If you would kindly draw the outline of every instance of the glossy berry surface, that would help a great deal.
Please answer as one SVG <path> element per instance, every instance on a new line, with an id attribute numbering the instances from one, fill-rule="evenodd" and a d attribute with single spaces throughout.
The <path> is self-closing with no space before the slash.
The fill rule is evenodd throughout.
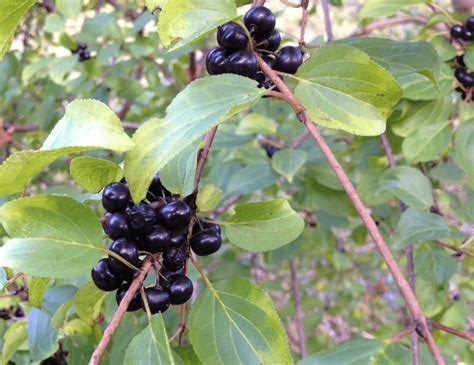
<path id="1" fill-rule="evenodd" d="M 232 51 L 241 50 L 246 48 L 248 44 L 248 37 L 244 29 L 238 24 L 233 22 L 230 22 L 223 25 L 218 28 L 217 37 L 218 44 L 227 51 Z"/>
<path id="2" fill-rule="evenodd" d="M 166 269 L 171 270 L 177 270 L 183 267 L 186 261 L 186 256 L 185 251 L 179 248 L 172 247 L 170 248 L 164 252 L 163 257 L 163 265 Z"/>
<path id="3" fill-rule="evenodd" d="M 162 252 L 167 249 L 170 245 L 170 233 L 168 229 L 160 225 L 156 225 L 150 233 L 144 238 L 143 243 L 143 250 L 153 253 Z"/>
<path id="4" fill-rule="evenodd" d="M 468 18 L 465 23 L 465 26 L 468 31 L 474 32 L 474 16 L 472 16 Z"/>
<path id="5" fill-rule="evenodd" d="M 91 276 L 93 281 L 98 288 L 104 291 L 112 291 L 118 289 L 122 282 L 121 276 L 114 273 L 111 269 L 108 259 L 101 259 L 91 271 Z"/>
<path id="6" fill-rule="evenodd" d="M 260 50 L 265 50 L 270 52 L 274 52 L 275 51 L 279 48 L 281 41 L 281 37 L 280 33 L 276 30 L 274 29 L 270 34 L 268 37 L 256 37 L 255 41 L 256 43 L 256 47 Z"/>
<path id="7" fill-rule="evenodd" d="M 462 36 L 461 37 L 462 40 L 467 41 L 474 41 L 474 32 L 469 30 L 465 29 Z"/>
<path id="8" fill-rule="evenodd" d="M 169 242 L 170 247 L 181 247 L 184 245 L 187 235 L 187 228 L 177 231 L 172 231 L 170 235 L 170 244 Z"/>
<path id="9" fill-rule="evenodd" d="M 286 46 L 281 49 L 278 54 L 275 60 L 274 65 L 274 69 L 282 72 L 291 74 L 295 74 L 303 62 L 303 55 L 300 47 Z"/>
<path id="10" fill-rule="evenodd" d="M 192 251 L 200 256 L 206 256 L 214 253 L 218 251 L 221 246 L 222 242 L 221 237 L 219 233 L 212 229 L 204 229 L 198 233 L 193 236 L 190 243 Z"/>
<path id="11" fill-rule="evenodd" d="M 226 73 L 227 64 L 228 62 L 227 57 L 225 51 L 221 48 L 213 48 L 208 54 L 206 60 L 206 69 L 210 75 L 216 75 Z"/>
<path id="12" fill-rule="evenodd" d="M 191 210 L 189 206 L 185 203 L 181 201 L 173 201 L 161 207 L 158 213 L 158 217 L 160 221 L 170 228 L 176 229 L 183 228 L 188 225 L 191 219 Z"/>
<path id="13" fill-rule="evenodd" d="M 457 39 L 461 39 L 463 36 L 465 29 L 465 27 L 461 25 L 455 25 L 450 28 L 450 33 L 453 38 Z"/>
<path id="14" fill-rule="evenodd" d="M 109 218 L 105 224 L 105 232 L 111 239 L 115 240 L 115 239 L 128 237 L 130 233 L 129 220 L 128 216 L 123 213 L 112 213 Z"/>
<path id="15" fill-rule="evenodd" d="M 232 73 L 251 78 L 255 77 L 258 71 L 258 64 L 255 55 L 248 51 L 242 50 L 233 53 L 228 57 L 226 69 L 228 73 Z"/>
<path id="16" fill-rule="evenodd" d="M 140 290 L 138 290 L 134 295 L 132 299 L 127 308 L 127 311 L 131 312 L 139 309 L 142 308 L 142 303 Z M 117 305 L 121 305 L 120 304 L 123 298 L 127 292 L 130 286 L 129 284 L 124 284 L 117 290 L 116 295 L 116 299 Z"/>
<path id="17" fill-rule="evenodd" d="M 189 278 L 184 275 L 175 275 L 170 278 L 169 283 L 167 288 L 170 295 L 170 303 L 176 305 L 183 304 L 188 301 L 191 297 L 193 292 L 193 283 Z"/>
<path id="18" fill-rule="evenodd" d="M 250 32 L 254 33 L 258 36 L 262 36 L 267 35 L 275 28 L 276 20 L 274 15 L 271 10 L 263 6 L 252 7 L 244 16 L 244 21 L 245 25 Z"/>
<path id="19" fill-rule="evenodd" d="M 135 205 L 128 209 L 127 208 L 127 213 L 130 219 L 131 228 L 135 230 L 139 233 L 146 233 L 151 231 L 155 222 L 156 218 L 156 213 L 154 209 L 149 205 L 145 203 L 140 203 L 137 205 Z"/>
<path id="20" fill-rule="evenodd" d="M 166 197 L 171 196 L 171 193 L 162 185 L 160 175 L 158 172 L 157 174 L 155 174 L 149 187 L 147 195 L 147 199 L 150 201 L 156 201 L 157 199 Z"/>
<path id="21" fill-rule="evenodd" d="M 116 182 L 110 184 L 105 187 L 102 196 L 102 204 L 104 208 L 111 213 L 124 211 L 127 207 L 130 197 L 130 193 L 128 188 L 126 184 Z"/>
<path id="22" fill-rule="evenodd" d="M 159 272 L 159 285 L 163 288 L 167 288 L 171 277 L 175 275 L 184 275 L 185 273 L 185 268 L 183 267 L 177 270 L 169 270 L 164 267 L 162 267 Z"/>
<path id="23" fill-rule="evenodd" d="M 163 312 L 167 310 L 170 304 L 170 296 L 168 292 L 164 290 L 152 288 L 145 288 L 145 296 L 147 300 L 151 313 L 154 314 L 161 312 Z M 145 311 L 145 306 L 143 303 L 143 308 Z"/>
<path id="24" fill-rule="evenodd" d="M 117 240 L 113 242 L 109 249 L 111 251 L 115 253 L 134 266 L 138 267 L 140 263 L 139 260 L 139 255 L 137 247 L 126 239 L 122 238 Z M 126 265 L 119 260 L 111 256 L 109 258 L 109 264 L 112 271 L 118 274 L 122 275 L 131 269 Z"/>
<path id="25" fill-rule="evenodd" d="M 474 86 L 474 73 L 470 73 L 463 69 L 456 69 L 455 72 L 455 76 L 458 81 L 464 86 L 468 88 Z"/>

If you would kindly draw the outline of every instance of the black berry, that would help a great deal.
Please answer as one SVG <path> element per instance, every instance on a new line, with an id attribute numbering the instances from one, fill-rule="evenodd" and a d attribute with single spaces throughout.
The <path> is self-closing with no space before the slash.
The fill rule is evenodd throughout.
<path id="1" fill-rule="evenodd" d="M 179 248 L 172 247 L 170 248 L 164 252 L 163 257 L 163 265 L 166 269 L 171 270 L 175 270 L 175 271 L 181 268 L 185 265 L 186 260 L 186 256 L 185 251 Z"/>
<path id="2" fill-rule="evenodd" d="M 142 234 L 150 232 L 153 228 L 156 218 L 156 213 L 154 209 L 149 205 L 145 203 L 141 203 L 137 204 L 126 210 L 130 218 L 130 225 L 137 233 Z"/>
<path id="3" fill-rule="evenodd" d="M 184 275 L 174 275 L 170 278 L 169 283 L 167 288 L 170 296 L 170 303 L 176 305 L 183 304 L 188 301 L 191 297 L 193 292 L 193 283 L 189 278 Z"/>
<path id="4" fill-rule="evenodd" d="M 226 68 L 227 72 L 244 76 L 251 78 L 255 77 L 258 71 L 258 64 L 256 58 L 254 54 L 248 51 L 242 50 L 233 53 L 228 57 L 227 62 L 227 66 Z"/>
<path id="5" fill-rule="evenodd" d="M 474 32 L 474 16 L 472 16 L 468 18 L 465 23 L 465 26 L 468 31 Z"/>
<path id="6" fill-rule="evenodd" d="M 218 28 L 217 37 L 218 44 L 226 50 L 231 51 L 241 50 L 246 48 L 248 44 L 248 37 L 244 29 L 239 25 L 233 22 L 230 22 L 223 25 Z"/>
<path id="7" fill-rule="evenodd" d="M 461 38 L 462 40 L 467 41 L 473 41 L 474 39 L 474 32 L 469 30 L 465 29 Z"/>
<path id="8" fill-rule="evenodd" d="M 469 88 L 473 86 L 474 86 L 474 73 L 470 73 L 463 69 L 459 68 L 455 70 L 455 76 L 456 78 L 464 87 Z"/>
<path id="9" fill-rule="evenodd" d="M 463 36 L 465 31 L 465 27 L 458 24 L 451 27 L 450 32 L 451 36 L 456 39 L 461 39 Z"/>
<path id="10" fill-rule="evenodd" d="M 159 198 L 170 196 L 171 196 L 171 193 L 162 185 L 159 172 L 153 177 L 153 179 L 148 190 L 147 197 L 148 201 L 155 201 Z"/>
<path id="11" fill-rule="evenodd" d="M 190 244 L 193 252 L 200 256 L 206 256 L 214 253 L 218 251 L 221 246 L 222 242 L 221 237 L 219 233 L 212 229 L 205 229 L 193 235 Z"/>
<path id="12" fill-rule="evenodd" d="M 185 203 L 181 201 L 174 201 L 161 207 L 158 213 L 158 217 L 161 222 L 171 228 L 182 228 L 188 225 L 191 219 L 191 210 L 189 206 Z"/>
<path id="13" fill-rule="evenodd" d="M 139 259 L 139 254 L 136 245 L 128 241 L 127 239 L 122 238 L 113 242 L 109 249 L 111 251 L 119 255 L 125 260 L 136 267 L 139 267 L 140 262 Z M 111 268 L 115 273 L 123 275 L 128 271 L 132 269 L 127 266 L 119 260 L 111 256 L 109 258 L 109 264 Z"/>
<path id="14" fill-rule="evenodd" d="M 167 310 L 170 304 L 170 296 L 168 292 L 164 290 L 152 288 L 145 288 L 145 296 L 147 300 L 151 314 L 155 314 L 159 312 L 163 312 Z M 145 305 L 143 302 L 143 309 L 145 309 Z"/>
<path id="15" fill-rule="evenodd" d="M 221 48 L 214 48 L 208 53 L 206 61 L 206 66 L 207 70 L 210 75 L 216 75 L 226 73 L 227 64 L 228 60 L 225 51 Z"/>
<path id="16" fill-rule="evenodd" d="M 275 51 L 279 48 L 281 41 L 281 37 L 280 33 L 276 30 L 274 29 L 268 37 L 256 37 L 255 42 L 256 40 L 256 47 L 260 50 L 265 50 L 270 52 L 274 52 Z"/>
<path id="17" fill-rule="evenodd" d="M 104 208 L 111 213 L 124 211 L 127 207 L 130 197 L 130 193 L 128 188 L 126 184 L 115 182 L 117 183 L 112 183 L 106 186 L 104 189 L 102 197 L 102 204 Z"/>
<path id="18" fill-rule="evenodd" d="M 268 8 L 261 6 L 251 8 L 244 16 L 244 21 L 245 25 L 249 31 L 257 36 L 261 36 L 268 35 L 275 27 L 276 19 L 273 13 Z"/>
<path id="19" fill-rule="evenodd" d="M 98 288 L 104 291 L 112 291 L 118 289 L 122 282 L 121 276 L 116 274 L 111 270 L 110 263 L 108 259 L 101 259 L 91 271 L 92 280 Z"/>
<path id="20" fill-rule="evenodd" d="M 181 247 L 184 245 L 187 235 L 187 229 L 183 229 L 183 230 L 176 231 L 172 231 L 170 235 L 170 244 L 169 242 L 170 247 Z"/>
<path id="21" fill-rule="evenodd" d="M 131 312 L 139 309 L 142 307 L 142 303 L 140 290 L 138 290 L 134 295 L 132 299 L 127 308 L 127 311 Z M 123 298 L 127 292 L 130 286 L 130 284 L 124 284 L 117 290 L 116 295 L 116 299 L 117 305 L 121 305 L 120 304 Z"/>
<path id="22" fill-rule="evenodd" d="M 464 59 L 464 55 L 457 55 L 454 59 L 455 63 L 460 67 L 466 67 L 466 65 Z"/>
<path id="23" fill-rule="evenodd" d="M 292 46 L 286 46 L 281 49 L 278 54 L 275 60 L 274 65 L 275 70 L 291 74 L 295 74 L 303 62 L 303 54 L 301 48 Z"/>
<path id="24" fill-rule="evenodd" d="M 170 245 L 170 233 L 167 228 L 162 226 L 158 225 L 153 228 L 153 230 L 143 239 L 143 250 L 153 253 L 162 252 L 167 249 Z"/>
<path id="25" fill-rule="evenodd" d="M 104 229 L 106 233 L 110 238 L 114 240 L 120 238 L 127 238 L 130 234 L 129 219 L 127 215 L 123 213 L 112 213 L 109 218 L 105 224 L 105 228 Z"/>
<path id="26" fill-rule="evenodd" d="M 183 275 L 185 274 L 185 268 L 183 267 L 177 270 L 169 270 L 164 267 L 162 267 L 159 272 L 158 277 L 159 275 L 159 284 L 163 289 L 167 288 L 171 277 L 178 274 Z"/>

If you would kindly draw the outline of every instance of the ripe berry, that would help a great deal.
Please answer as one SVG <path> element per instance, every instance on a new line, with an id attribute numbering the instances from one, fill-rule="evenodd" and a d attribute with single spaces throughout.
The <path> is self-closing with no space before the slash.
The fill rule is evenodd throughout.
<path id="1" fill-rule="evenodd" d="M 112 183 L 106 186 L 104 189 L 102 197 L 102 204 L 104 208 L 111 213 L 124 211 L 127 207 L 130 197 L 130 193 L 128 188 L 126 184 L 115 182 L 117 183 Z"/>
<path id="2" fill-rule="evenodd" d="M 451 27 L 450 32 L 451 36 L 456 39 L 460 39 L 463 37 L 465 29 L 465 27 L 461 25 L 456 24 Z"/>
<path id="3" fill-rule="evenodd" d="M 121 276 L 116 274 L 111 270 L 110 263 L 108 259 L 101 259 L 92 270 L 91 273 L 92 279 L 98 288 L 104 291 L 111 291 L 115 290 L 119 287 L 122 282 Z"/>
<path id="4" fill-rule="evenodd" d="M 158 217 L 160 221 L 169 227 L 174 229 L 178 228 L 182 228 L 188 225 L 191 219 L 191 210 L 189 206 L 185 203 L 181 201 L 173 201 L 161 207 L 158 213 Z"/>
<path id="5" fill-rule="evenodd" d="M 176 305 L 183 304 L 188 301 L 191 297 L 193 292 L 193 283 L 189 278 L 184 275 L 173 275 L 170 279 L 169 283 L 167 288 L 170 295 L 170 303 Z"/>
<path id="6" fill-rule="evenodd" d="M 208 53 L 206 61 L 206 69 L 210 75 L 216 75 L 226 73 L 226 68 L 228 60 L 224 50 L 221 48 L 214 48 Z"/>
<path id="7" fill-rule="evenodd" d="M 281 49 L 278 54 L 275 60 L 274 67 L 275 70 L 291 74 L 295 74 L 303 62 L 303 54 L 301 48 L 297 47 L 290 46 L 286 46 Z"/>
<path id="8" fill-rule="evenodd" d="M 129 220 L 128 216 L 123 213 L 112 213 L 105 225 L 104 229 L 106 233 L 110 238 L 114 240 L 120 238 L 128 237 L 130 235 Z"/>
<path id="9" fill-rule="evenodd" d="M 170 245 L 170 233 L 164 226 L 156 225 L 150 233 L 144 238 L 143 243 L 143 250 L 153 253 L 162 252 L 167 249 Z"/>
<path id="10" fill-rule="evenodd" d="M 192 236 L 190 244 L 192 249 L 197 255 L 202 256 L 206 256 L 214 253 L 218 251 L 221 246 L 222 242 L 221 237 L 219 233 L 212 229 L 205 229 Z"/>
<path id="11" fill-rule="evenodd" d="M 185 274 L 185 268 L 183 267 L 177 270 L 169 270 L 164 267 L 162 267 L 159 272 L 159 284 L 163 289 L 167 288 L 171 277 L 178 274 L 183 275 Z"/>
<path id="12" fill-rule="evenodd" d="M 153 177 L 153 179 L 148 190 L 147 197 L 148 201 L 156 201 L 158 198 L 163 197 L 171 196 L 171 193 L 162 185 L 159 172 Z"/>
<path id="13" fill-rule="evenodd" d="M 465 29 L 461 38 L 462 40 L 467 41 L 473 41 L 474 39 L 474 32 L 469 30 Z"/>
<path id="14" fill-rule="evenodd" d="M 186 260 L 186 256 L 185 251 L 179 248 L 172 247 L 170 248 L 164 252 L 163 257 L 163 265 L 166 269 L 175 271 L 181 268 L 185 265 Z"/>
<path id="15" fill-rule="evenodd" d="M 474 32 L 474 16 L 472 16 L 466 20 L 465 25 L 466 29 L 469 31 Z"/>
<path id="16" fill-rule="evenodd" d="M 276 19 L 273 13 L 268 8 L 261 6 L 251 8 L 244 16 L 244 21 L 245 25 L 250 32 L 254 33 L 259 36 L 263 36 L 270 33 L 275 27 Z"/>
<path id="17" fill-rule="evenodd" d="M 156 213 L 154 209 L 149 205 L 145 203 L 141 203 L 137 204 L 126 210 L 130 218 L 130 225 L 137 233 L 141 234 L 145 234 L 151 231 L 155 222 L 156 218 Z"/>
<path id="18" fill-rule="evenodd" d="M 275 51 L 279 48 L 281 41 L 281 37 L 280 33 L 276 30 L 274 29 L 268 37 L 256 37 L 255 42 L 256 40 L 256 45 L 259 50 L 265 50 L 270 52 L 274 52 Z"/>
<path id="19" fill-rule="evenodd" d="M 169 242 L 170 247 L 181 247 L 184 245 L 187 235 L 187 229 L 182 229 L 184 230 L 176 231 L 172 231 L 170 235 L 170 244 Z"/>
<path id="20" fill-rule="evenodd" d="M 223 25 L 218 28 L 217 37 L 218 44 L 222 47 L 227 51 L 234 51 L 244 49 L 248 46 L 248 37 L 244 29 L 238 24 L 233 22 L 230 22 Z"/>
<path id="21" fill-rule="evenodd" d="M 140 290 L 138 290 L 134 295 L 132 299 L 127 308 L 127 311 L 131 312 L 139 309 L 142 307 L 142 303 Z M 123 298 L 127 292 L 130 286 L 130 284 L 124 284 L 117 290 L 116 295 L 116 299 L 117 305 L 121 305 L 120 304 Z"/>
<path id="22" fill-rule="evenodd" d="M 155 314 L 159 312 L 163 312 L 167 310 L 170 304 L 170 296 L 168 292 L 164 290 L 152 288 L 145 288 L 145 296 L 147 300 L 151 314 Z M 144 302 L 142 308 L 145 309 Z"/>
<path id="23" fill-rule="evenodd" d="M 226 68 L 227 72 L 244 76 L 251 78 L 255 77 L 258 71 L 258 64 L 254 54 L 248 51 L 242 50 L 232 53 L 228 58 L 227 66 Z"/>
<path id="24" fill-rule="evenodd" d="M 109 249 L 113 252 L 117 254 L 134 266 L 139 267 L 140 262 L 139 259 L 139 254 L 136 245 L 128 241 L 127 239 L 122 238 L 113 242 Z M 109 264 L 111 268 L 115 273 L 123 275 L 124 274 L 131 269 L 119 260 L 111 256 L 109 258 Z"/>
<path id="25" fill-rule="evenodd" d="M 220 236 L 221 232 L 221 228 L 220 225 L 215 223 L 202 221 L 197 222 L 199 223 L 194 224 L 193 229 L 193 235 L 203 230 L 207 229 L 211 229 L 218 233 Z"/>
<path id="26" fill-rule="evenodd" d="M 455 70 L 455 76 L 456 78 L 461 84 L 467 88 L 474 86 L 474 73 L 470 73 L 463 69 L 459 68 Z"/>

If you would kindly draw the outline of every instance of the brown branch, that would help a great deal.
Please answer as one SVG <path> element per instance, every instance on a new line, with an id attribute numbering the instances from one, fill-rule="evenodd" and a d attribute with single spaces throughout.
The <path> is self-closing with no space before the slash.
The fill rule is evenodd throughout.
<path id="1" fill-rule="evenodd" d="M 252 6 L 252 7 L 263 6 L 265 4 L 265 0 L 254 0 Z"/>
<path id="2" fill-rule="evenodd" d="M 303 322 L 304 320 L 304 316 L 302 308 L 302 297 L 298 279 L 295 258 L 291 258 L 289 262 L 290 270 L 290 283 L 293 294 L 295 301 L 295 314 L 296 326 L 298 334 L 298 340 L 300 352 L 300 356 L 303 358 L 307 356 L 306 341 Z"/>
<path id="3" fill-rule="evenodd" d="M 206 161 L 213 141 L 217 131 L 217 126 L 208 131 L 204 139 L 204 146 L 202 150 L 200 150 L 198 158 L 195 176 L 194 181 L 194 191 L 197 193 L 199 186 L 199 182 L 201 178 L 204 167 Z"/>
<path id="4" fill-rule="evenodd" d="M 309 0 L 301 0 L 302 16 L 301 24 L 299 41 L 299 45 L 302 46 L 305 44 L 305 34 L 308 22 L 308 12 Z"/>
<path id="5" fill-rule="evenodd" d="M 297 137 L 296 137 L 292 144 L 289 146 L 293 149 L 296 149 L 302 145 L 310 135 L 311 134 L 307 131 L 304 132 Z"/>
<path id="6" fill-rule="evenodd" d="M 458 330 L 434 321 L 430 321 L 432 327 L 451 334 L 464 339 L 472 343 L 474 343 L 474 336 L 470 335 L 464 331 Z"/>
<path id="7" fill-rule="evenodd" d="M 138 275 L 134 279 L 127 292 L 120 303 L 102 337 L 89 362 L 89 365 L 99 365 L 101 357 L 102 357 L 117 328 L 136 292 L 139 290 L 152 266 L 154 257 L 148 256 L 145 260 Z"/>
<path id="8" fill-rule="evenodd" d="M 411 325 L 406 328 L 398 333 L 394 335 L 389 338 L 389 342 L 392 343 L 398 342 L 408 335 L 415 332 L 415 325 Z"/>
<path id="9" fill-rule="evenodd" d="M 331 21 L 330 16 L 330 12 L 328 0 L 321 0 L 321 3 L 323 11 L 325 24 L 325 28 L 327 37 L 327 41 L 330 42 L 334 40 L 334 38 Z"/>
<path id="10" fill-rule="evenodd" d="M 440 351 L 429 330 L 427 320 L 409 284 L 405 278 L 390 249 L 380 233 L 374 221 L 368 212 L 355 188 L 318 129 L 303 106 L 296 98 L 287 86 L 262 58 L 256 55 L 257 60 L 263 72 L 269 76 L 269 77 L 286 97 L 285 100 L 291 100 L 291 104 L 296 113 L 298 118 L 306 127 L 315 141 L 322 151 L 354 206 L 376 245 L 395 281 L 411 313 L 422 333 L 437 365 L 444 365 L 445 363 Z"/>
<path id="11" fill-rule="evenodd" d="M 434 240 L 432 241 L 442 246 L 450 249 L 455 251 L 459 254 L 461 255 L 465 255 L 470 257 L 474 257 L 474 253 L 465 249 L 441 240 Z"/>
<path id="12" fill-rule="evenodd" d="M 378 29 L 382 29 L 388 27 L 396 25 L 413 23 L 415 24 L 426 25 L 428 21 L 428 18 L 410 16 L 406 15 L 402 15 L 397 17 L 378 20 L 373 22 L 369 24 L 365 27 L 353 33 L 351 37 L 357 37 L 367 35 Z"/>

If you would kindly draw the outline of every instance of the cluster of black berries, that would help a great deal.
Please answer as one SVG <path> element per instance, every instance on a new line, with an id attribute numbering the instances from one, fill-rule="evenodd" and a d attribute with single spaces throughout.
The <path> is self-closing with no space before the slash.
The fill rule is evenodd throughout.
<path id="1" fill-rule="evenodd" d="M 259 54 L 270 67 L 277 71 L 294 74 L 303 62 L 303 54 L 302 49 L 298 47 L 288 46 L 281 48 L 279 52 L 275 54 L 281 43 L 281 35 L 275 28 L 276 20 L 274 15 L 267 7 L 259 6 L 249 10 L 244 17 L 244 21 L 247 31 L 242 28 L 239 24 L 232 22 L 227 23 L 219 27 L 217 34 L 217 40 L 220 47 L 212 49 L 207 56 L 206 64 L 209 74 L 214 75 L 226 73 L 238 74 L 259 81 L 259 87 L 269 88 L 273 87 L 273 83 L 260 69 L 252 49 Z M 250 34 L 252 45 L 250 48 L 248 34 Z"/>
<path id="2" fill-rule="evenodd" d="M 160 266 L 155 286 L 143 289 L 152 314 L 165 311 L 171 304 L 178 305 L 187 302 L 193 293 L 193 283 L 185 274 L 185 266 L 189 251 L 187 245 L 188 228 L 193 218 L 193 212 L 188 204 L 174 196 L 163 187 L 158 173 L 150 185 L 147 195 L 147 200 L 134 205 L 126 182 L 110 183 L 103 191 L 102 203 L 106 211 L 101 220 L 106 234 L 114 241 L 108 249 L 116 254 L 100 260 L 91 273 L 93 281 L 98 288 L 105 291 L 117 290 L 116 299 L 119 304 L 129 288 L 136 272 L 129 266 L 141 267 L 141 257 L 146 254 L 162 253 Z M 193 227 L 190 246 L 194 253 L 203 256 L 216 252 L 221 246 L 221 233 L 219 225 L 197 220 Z M 129 304 L 128 311 L 134 311 L 145 307 L 139 290 Z M 118 255 L 131 266 L 118 259 Z"/>
<path id="3" fill-rule="evenodd" d="M 461 95 L 462 99 L 466 100 L 468 97 L 468 90 L 474 87 L 474 72 L 470 72 L 470 70 L 468 70 L 464 61 L 464 55 L 462 54 L 456 56 L 453 61 L 453 65 L 455 69 L 454 75 L 460 85 L 456 89 Z M 467 19 L 464 25 L 455 25 L 451 27 L 451 36 L 455 39 L 465 41 L 467 42 L 474 41 L 474 16 Z M 471 101 L 474 101 L 474 92 L 471 90 L 470 96 Z"/>
<path id="4" fill-rule="evenodd" d="M 87 44 L 80 42 L 79 42 L 76 49 L 71 52 L 74 54 L 78 54 L 79 58 L 79 61 L 82 62 L 90 59 L 91 57 L 90 53 L 87 49 Z"/>

